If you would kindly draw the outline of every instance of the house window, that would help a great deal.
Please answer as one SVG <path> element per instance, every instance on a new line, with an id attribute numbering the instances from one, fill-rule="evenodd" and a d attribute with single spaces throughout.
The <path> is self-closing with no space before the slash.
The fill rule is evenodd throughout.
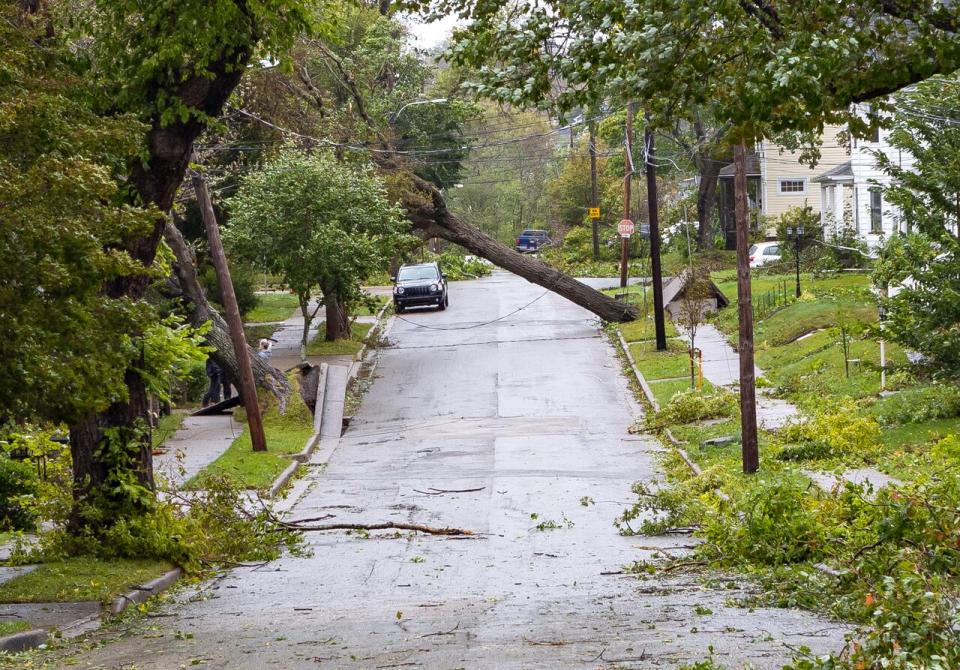
<path id="1" fill-rule="evenodd" d="M 882 195 L 880 189 L 870 189 L 870 232 L 873 234 L 882 234 L 883 230 L 882 223 Z"/>
<path id="2" fill-rule="evenodd" d="M 806 194 L 807 186 L 807 180 L 803 178 L 778 178 L 778 193 L 787 195 Z"/>

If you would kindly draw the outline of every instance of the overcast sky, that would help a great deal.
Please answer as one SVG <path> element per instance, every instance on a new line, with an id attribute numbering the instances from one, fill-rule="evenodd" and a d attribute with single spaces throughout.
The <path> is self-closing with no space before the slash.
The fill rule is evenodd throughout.
<path id="1" fill-rule="evenodd" d="M 439 21 L 431 23 L 425 23 L 412 16 L 404 17 L 404 22 L 409 26 L 417 47 L 423 49 L 429 49 L 436 46 L 441 43 L 449 37 L 452 30 L 457 24 L 457 18 L 454 16 L 449 16 Z"/>

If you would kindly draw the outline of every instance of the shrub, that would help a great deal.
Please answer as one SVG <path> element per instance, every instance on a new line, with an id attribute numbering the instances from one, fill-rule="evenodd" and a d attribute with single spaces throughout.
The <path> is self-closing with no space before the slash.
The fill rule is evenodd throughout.
<path id="1" fill-rule="evenodd" d="M 677 424 L 685 424 L 707 419 L 732 417 L 737 415 L 739 408 L 737 395 L 725 389 L 717 388 L 711 393 L 703 393 L 696 391 L 687 391 L 675 394 L 667 405 L 663 408 L 655 416 L 649 417 L 647 423 L 649 427 L 656 428 Z"/>
<path id="2" fill-rule="evenodd" d="M 13 460 L 0 454 L 0 531 L 20 530 L 31 531 L 35 529 L 36 517 L 31 504 L 39 494 L 39 483 L 35 469 L 32 463 Z"/>
<path id="3" fill-rule="evenodd" d="M 782 460 L 802 460 L 828 458 L 842 455 L 846 457 L 855 456 L 868 459 L 878 450 L 881 435 L 880 426 L 871 418 L 858 416 L 852 403 L 846 402 L 835 407 L 833 411 L 816 412 L 806 422 L 788 424 L 781 429 L 780 436 L 786 443 L 795 443 L 796 446 L 789 446 L 783 449 L 777 457 Z"/>
<path id="4" fill-rule="evenodd" d="M 878 402 L 874 408 L 874 413 L 879 423 L 885 426 L 915 423 L 938 419 L 946 419 L 960 416 L 960 387 L 946 384 L 935 384 L 930 386 L 902 391 Z"/>

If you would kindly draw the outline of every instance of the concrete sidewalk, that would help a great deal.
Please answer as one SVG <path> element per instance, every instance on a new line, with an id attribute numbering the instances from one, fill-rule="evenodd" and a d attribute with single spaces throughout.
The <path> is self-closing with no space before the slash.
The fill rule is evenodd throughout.
<path id="1" fill-rule="evenodd" d="M 187 416 L 181 428 L 163 444 L 166 453 L 154 456 L 154 471 L 165 478 L 171 487 L 179 488 L 187 481 L 225 452 L 235 438 L 243 432 L 245 425 L 234 420 L 231 413 L 206 416 Z"/>
<path id="2" fill-rule="evenodd" d="M 704 377 L 715 386 L 734 388 L 739 385 L 739 355 L 729 343 L 724 335 L 711 324 L 701 324 L 698 329 L 695 344 L 702 352 L 702 368 Z M 757 411 L 758 423 L 762 428 L 773 429 L 781 427 L 800 414 L 792 403 L 768 396 L 765 389 L 759 389 L 757 397 Z M 756 378 L 764 374 L 761 369 L 754 366 Z M 680 338 L 689 343 L 689 338 L 681 332 Z"/>

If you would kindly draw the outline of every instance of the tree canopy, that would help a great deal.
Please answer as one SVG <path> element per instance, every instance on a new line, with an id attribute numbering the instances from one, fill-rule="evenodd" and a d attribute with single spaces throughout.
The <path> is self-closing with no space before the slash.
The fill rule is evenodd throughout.
<path id="1" fill-rule="evenodd" d="M 308 317 L 307 306 L 319 286 L 324 304 L 332 300 L 345 307 L 359 300 L 361 280 L 382 268 L 400 245 L 404 225 L 400 210 L 389 202 L 383 182 L 367 166 L 344 163 L 327 154 L 308 154 L 289 148 L 243 179 L 238 193 L 227 202 L 232 218 L 224 237 L 232 250 L 282 278 L 284 283 L 298 295 L 304 315 Z M 334 326 L 328 321 L 328 336 Z M 332 339 L 342 334 L 334 330 Z"/>
<path id="2" fill-rule="evenodd" d="M 479 67 L 480 78 L 474 87 L 480 94 L 505 102 L 556 108 L 561 112 L 606 98 L 638 100 L 655 121 L 666 119 L 688 106 L 710 105 L 720 123 L 731 122 L 738 139 L 752 139 L 766 133 L 785 131 L 819 132 L 825 123 L 849 119 L 849 104 L 883 96 L 943 71 L 951 71 L 960 66 L 960 6 L 932 1 L 878 0 L 850 3 L 816 0 L 775 3 L 758 0 L 640 0 L 635 2 L 559 0 L 509 2 L 505 0 L 424 0 L 438 14 L 455 13 L 472 21 L 456 35 L 449 55 L 457 62 Z M 853 119 L 854 130 L 863 130 L 863 120 Z"/>

